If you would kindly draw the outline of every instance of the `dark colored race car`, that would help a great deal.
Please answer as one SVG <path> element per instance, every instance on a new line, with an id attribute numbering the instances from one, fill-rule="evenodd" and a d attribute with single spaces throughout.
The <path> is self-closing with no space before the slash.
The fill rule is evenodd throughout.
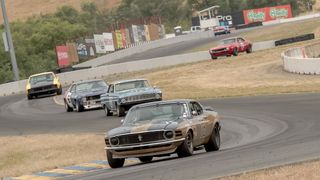
<path id="1" fill-rule="evenodd" d="M 103 80 L 89 80 L 87 81 L 82 81 L 72 84 L 69 89 L 65 92 L 64 98 L 64 102 L 67 113 L 68 112 L 74 111 L 81 112 L 88 109 L 102 108 L 101 103 L 100 96 L 105 93 L 107 92 L 108 87 L 107 83 Z"/>
<path id="2" fill-rule="evenodd" d="M 252 44 L 248 41 L 240 37 L 232 37 L 234 38 L 223 39 L 218 46 L 210 49 L 209 52 L 211 56 L 212 59 L 216 59 L 220 56 L 226 56 L 228 57 L 233 55 L 234 56 L 238 56 L 239 53 L 244 52 L 251 53 L 252 51 Z"/>
<path id="3" fill-rule="evenodd" d="M 37 98 L 39 96 L 43 95 L 56 93 L 57 95 L 61 95 L 62 93 L 62 87 L 58 77 L 52 72 L 45 72 L 43 73 L 35 74 L 29 77 L 26 87 L 28 101 L 29 100 L 33 98 Z"/>
<path id="4" fill-rule="evenodd" d="M 200 150 L 203 146 L 207 152 L 220 150 L 220 129 L 221 129 L 219 117 L 217 112 L 213 111 L 211 107 L 204 108 L 199 102 L 192 100 L 171 100 L 165 101 L 154 102 L 137 105 L 131 108 L 120 127 L 113 129 L 106 133 L 105 141 L 107 158 L 110 166 L 113 168 L 123 167 L 126 158 L 136 157 L 142 162 L 147 162 L 152 161 L 153 157 L 171 155 L 169 154 L 177 153 L 179 157 L 191 156 L 195 150 Z"/>

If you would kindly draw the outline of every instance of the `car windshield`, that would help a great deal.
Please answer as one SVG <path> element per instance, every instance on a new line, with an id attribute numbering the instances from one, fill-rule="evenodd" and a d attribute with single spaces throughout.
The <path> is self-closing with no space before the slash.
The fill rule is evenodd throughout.
<path id="1" fill-rule="evenodd" d="M 34 85 L 40 82 L 52 82 L 54 78 L 52 73 L 48 74 L 38 75 L 30 77 L 30 84 L 33 85 Z"/>
<path id="2" fill-rule="evenodd" d="M 119 83 L 115 85 L 115 90 L 116 92 L 129 90 L 139 88 L 143 88 L 150 87 L 150 86 L 147 80 L 136 80 L 138 81 L 134 81 Z"/>
<path id="3" fill-rule="evenodd" d="M 76 86 L 76 91 L 79 92 L 96 91 L 107 89 L 107 83 L 106 85 L 105 81 L 101 80 L 102 81 L 94 81 L 81 83 Z"/>
<path id="4" fill-rule="evenodd" d="M 124 121 L 123 125 L 127 125 L 140 124 L 138 125 L 149 123 L 165 123 L 179 120 L 182 116 L 183 117 L 187 116 L 187 105 L 183 103 L 174 103 L 170 104 L 160 104 L 150 106 L 142 107 L 138 107 L 130 110 L 127 115 Z"/>
<path id="5" fill-rule="evenodd" d="M 225 39 L 221 41 L 220 44 L 231 44 L 236 42 L 236 39 Z"/>

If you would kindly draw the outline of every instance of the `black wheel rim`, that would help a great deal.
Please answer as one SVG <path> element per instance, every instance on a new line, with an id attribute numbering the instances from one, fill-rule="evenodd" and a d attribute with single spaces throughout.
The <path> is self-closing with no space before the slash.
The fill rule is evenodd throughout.
<path id="1" fill-rule="evenodd" d="M 193 149 L 192 137 L 191 133 L 188 133 L 187 137 L 186 138 L 186 143 L 188 148 L 191 153 Z"/>

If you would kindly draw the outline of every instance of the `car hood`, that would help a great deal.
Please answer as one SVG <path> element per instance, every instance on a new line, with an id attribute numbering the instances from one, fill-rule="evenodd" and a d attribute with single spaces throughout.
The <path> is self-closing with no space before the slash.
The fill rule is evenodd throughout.
<path id="1" fill-rule="evenodd" d="M 134 95 L 148 92 L 151 93 L 155 93 L 160 92 L 160 90 L 156 88 L 150 87 L 146 88 L 140 88 L 127 90 L 118 92 L 119 96 L 123 96 Z"/>
<path id="2" fill-rule="evenodd" d="M 104 90 L 99 89 L 95 90 L 82 92 L 78 92 L 80 93 L 76 94 L 80 97 L 97 96 L 95 95 L 99 95 L 104 94 L 108 91 L 106 89 Z"/>
<path id="3" fill-rule="evenodd" d="M 110 130 L 107 134 L 108 137 L 119 136 L 117 135 L 144 132 L 148 131 L 167 130 L 172 130 L 176 129 L 181 121 L 180 122 L 166 121 L 162 121 L 160 122 L 155 122 L 147 123 L 139 125 L 123 125 L 117 128 Z"/>
<path id="4" fill-rule="evenodd" d="M 35 84 L 30 84 L 31 88 L 43 87 L 44 86 L 53 85 L 53 81 L 45 81 L 43 82 L 39 82 Z"/>

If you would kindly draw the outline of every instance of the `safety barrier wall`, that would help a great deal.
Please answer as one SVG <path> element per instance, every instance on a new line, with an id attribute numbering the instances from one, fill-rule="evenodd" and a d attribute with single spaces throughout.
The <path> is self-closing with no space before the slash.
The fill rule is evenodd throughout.
<path id="1" fill-rule="evenodd" d="M 305 74 L 320 74 L 320 57 L 319 59 L 320 51 L 320 43 L 316 43 L 316 44 L 309 45 L 305 47 L 293 48 L 286 51 L 281 54 L 281 58 L 282 56 L 284 70 L 285 70 L 292 73 Z M 316 57 L 318 58 L 313 58 Z"/>
<path id="2" fill-rule="evenodd" d="M 109 75 L 118 73 L 131 72 L 158 68 L 171 66 L 183 64 L 187 63 L 198 62 L 203 60 L 207 60 L 211 58 L 208 51 L 200 51 L 202 52 L 197 52 L 185 54 L 163 57 L 145 60 L 141 60 L 137 61 L 122 63 L 110 65 L 94 67 L 94 68 L 80 70 L 62 73 L 58 75 L 62 84 L 65 86 L 77 81 L 98 78 L 103 78 Z M 23 81 L 14 82 L 0 85 L 0 96 L 14 94 L 24 92 L 26 84 L 26 80 L 21 80 Z M 272 41 L 253 43 L 253 51 L 257 51 L 274 47 L 274 42 L 272 46 Z"/>
<path id="3" fill-rule="evenodd" d="M 214 37 L 214 35 L 213 31 L 204 31 L 206 32 L 202 32 L 192 33 L 175 37 L 166 39 L 162 39 L 154 41 L 151 41 L 147 43 L 142 44 L 138 46 L 136 46 L 111 53 L 97 58 L 74 66 L 75 67 L 88 67 L 86 66 L 96 67 L 116 60 L 117 59 L 129 56 L 137 53 L 144 52 L 148 50 L 164 46 L 181 42 L 186 41 L 194 40 L 197 39 Z"/>

